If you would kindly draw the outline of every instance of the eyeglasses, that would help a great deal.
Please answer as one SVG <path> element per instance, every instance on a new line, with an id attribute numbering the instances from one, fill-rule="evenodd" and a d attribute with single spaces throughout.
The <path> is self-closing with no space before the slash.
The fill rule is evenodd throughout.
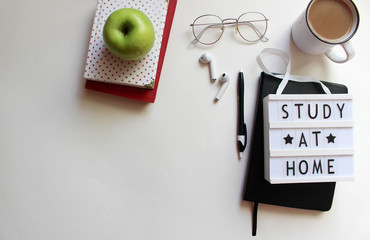
<path id="1" fill-rule="evenodd" d="M 235 26 L 235 31 L 246 41 L 251 43 L 259 41 L 267 42 L 269 40 L 265 36 L 267 29 L 267 23 L 268 19 L 261 13 L 257 12 L 248 12 L 243 14 L 236 19 L 232 18 L 221 19 L 219 16 L 211 14 L 202 15 L 195 19 L 191 25 L 195 40 L 202 44 L 207 45 L 211 45 L 215 43 L 222 37 L 226 25 L 227 26 Z"/>

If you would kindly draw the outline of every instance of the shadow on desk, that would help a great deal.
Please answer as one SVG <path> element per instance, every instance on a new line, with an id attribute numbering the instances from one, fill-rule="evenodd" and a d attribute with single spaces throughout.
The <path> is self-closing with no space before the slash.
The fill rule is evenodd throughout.
<path id="1" fill-rule="evenodd" d="M 95 91 L 89 90 L 84 88 L 85 83 L 85 79 L 82 79 L 82 83 L 79 90 L 80 100 L 81 105 L 89 105 L 89 107 L 94 106 L 100 106 L 98 107 L 105 106 L 111 108 L 123 109 L 130 112 L 139 114 L 147 109 L 152 104 L 150 103 L 122 97 Z"/>

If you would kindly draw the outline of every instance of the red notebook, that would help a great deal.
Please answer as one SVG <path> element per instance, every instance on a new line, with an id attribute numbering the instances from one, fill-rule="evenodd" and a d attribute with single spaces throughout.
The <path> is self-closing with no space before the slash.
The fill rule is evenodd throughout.
<path id="1" fill-rule="evenodd" d="M 85 86 L 86 89 L 102 92 L 119 96 L 138 100 L 153 103 L 155 100 L 159 83 L 160 76 L 166 50 L 171 28 L 176 6 L 178 0 L 169 0 L 167 13 L 164 27 L 163 34 L 157 67 L 155 78 L 154 89 L 149 89 L 116 84 L 100 81 L 91 80 L 87 79 Z"/>

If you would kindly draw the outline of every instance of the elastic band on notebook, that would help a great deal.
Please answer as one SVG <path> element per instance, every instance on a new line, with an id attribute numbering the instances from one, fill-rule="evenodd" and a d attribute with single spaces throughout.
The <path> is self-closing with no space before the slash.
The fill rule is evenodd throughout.
<path id="1" fill-rule="evenodd" d="M 258 202 L 254 202 L 253 214 L 252 225 L 252 236 L 256 236 L 257 228 L 257 214 L 258 206 Z"/>

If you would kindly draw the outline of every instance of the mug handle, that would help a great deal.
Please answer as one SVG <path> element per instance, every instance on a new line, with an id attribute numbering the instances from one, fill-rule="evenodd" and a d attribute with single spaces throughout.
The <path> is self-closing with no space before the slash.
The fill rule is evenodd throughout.
<path id="1" fill-rule="evenodd" d="M 334 47 L 329 48 L 325 53 L 326 56 L 331 60 L 337 63 L 344 63 L 348 61 L 355 55 L 355 51 L 351 42 L 349 41 L 346 42 L 341 44 L 340 45 L 346 54 L 346 57 L 344 58 L 336 53 L 333 48 Z"/>

